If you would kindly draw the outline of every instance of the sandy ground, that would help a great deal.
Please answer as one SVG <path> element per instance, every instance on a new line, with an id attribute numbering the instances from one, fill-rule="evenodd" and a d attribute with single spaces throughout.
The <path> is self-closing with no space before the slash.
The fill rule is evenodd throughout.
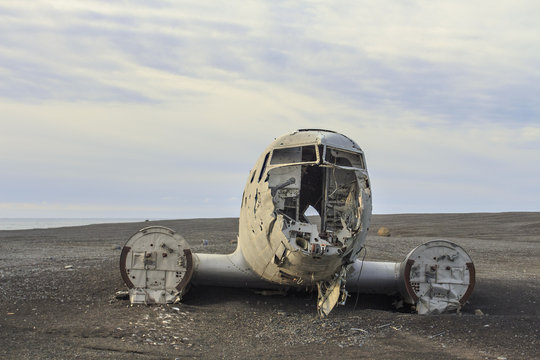
<path id="1" fill-rule="evenodd" d="M 367 259 L 401 261 L 412 248 L 428 240 L 443 238 L 456 242 L 466 249 L 474 260 L 477 272 L 477 285 L 471 298 L 461 314 L 422 316 L 412 313 L 408 308 L 397 310 L 392 306 L 393 298 L 384 296 L 352 295 L 346 306 L 336 308 L 326 320 L 316 317 L 315 294 L 291 293 L 286 296 L 264 296 L 247 289 L 192 287 L 182 304 L 163 306 L 130 306 L 128 300 L 119 300 L 114 297 L 116 291 L 125 289 L 118 270 L 119 248 L 139 228 L 153 224 L 165 225 L 181 233 L 197 252 L 225 253 L 234 250 L 238 219 L 205 219 L 98 225 L 40 230 L 0 231 L 0 359 L 98 359 L 277 358 L 387 359 L 540 359 L 540 213 L 502 213 L 496 214 L 395 215 L 374 216 L 367 244 Z M 384 225 L 392 231 L 392 237 L 376 237 L 376 229 Z M 203 238 L 208 240 L 208 246 L 201 246 Z M 475 315 L 477 308 L 485 315 Z"/>

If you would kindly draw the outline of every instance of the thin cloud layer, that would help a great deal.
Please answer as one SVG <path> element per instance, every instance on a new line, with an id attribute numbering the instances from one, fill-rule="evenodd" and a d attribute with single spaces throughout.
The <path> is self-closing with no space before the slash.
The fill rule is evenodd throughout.
<path id="1" fill-rule="evenodd" d="M 534 180 L 540 173 L 533 165 L 540 154 L 540 74 L 539 5 L 534 2 L 465 2 L 439 3 L 383 1 L 379 2 L 293 2 L 249 1 L 237 6 L 210 1 L 174 2 L 140 1 L 132 2 L 96 1 L 74 2 L 66 1 L 0 2 L 0 108 L 1 114 L 0 163 L 5 171 L 0 184 L 6 190 L 0 199 L 0 216 L 40 216 L 51 203 L 51 214 L 81 216 L 189 217 L 238 215 L 235 199 L 239 198 L 248 170 L 265 146 L 277 135 L 302 127 L 322 127 L 341 131 L 358 141 L 367 153 L 374 190 L 375 212 L 422 212 L 538 210 L 539 196 Z"/>

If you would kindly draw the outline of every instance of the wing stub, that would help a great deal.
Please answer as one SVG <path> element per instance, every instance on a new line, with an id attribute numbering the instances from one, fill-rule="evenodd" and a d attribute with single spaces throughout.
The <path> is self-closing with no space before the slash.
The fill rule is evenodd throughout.
<path id="1" fill-rule="evenodd" d="M 147 304 L 157 303 L 161 304 L 177 302 L 187 291 L 193 275 L 194 267 L 193 255 L 186 240 L 174 231 L 168 228 L 160 226 L 151 226 L 140 230 L 128 240 L 122 250 L 120 258 L 120 272 L 123 280 L 129 290 L 129 296 L 132 304 L 142 303 Z"/>

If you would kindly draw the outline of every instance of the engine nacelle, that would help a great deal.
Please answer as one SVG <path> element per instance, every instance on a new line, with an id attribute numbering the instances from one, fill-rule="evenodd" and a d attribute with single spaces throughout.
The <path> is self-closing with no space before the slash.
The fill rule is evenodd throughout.
<path id="1" fill-rule="evenodd" d="M 400 281 L 402 285 L 401 293 L 406 303 L 416 304 L 416 309 L 419 314 L 438 313 L 460 309 L 470 297 L 475 284 L 475 270 L 473 262 L 465 250 L 456 244 L 445 240 L 433 240 L 419 246 L 410 252 L 400 266 Z"/>
<path id="2" fill-rule="evenodd" d="M 363 261 L 357 260 L 349 270 L 346 284 L 347 290 L 353 292 L 395 295 L 399 293 L 405 302 L 416 306 L 416 311 L 420 314 L 447 312 L 460 309 L 470 297 L 475 284 L 475 270 L 472 260 L 465 250 L 456 244 L 445 240 L 433 240 L 419 246 L 410 252 L 402 262 L 385 262 Z"/>
<path id="3" fill-rule="evenodd" d="M 184 238 L 169 228 L 158 226 L 150 226 L 142 229 L 133 235 L 123 247 L 120 259 L 120 270 L 122 277 L 128 288 L 131 303 L 142 303 L 146 304 L 157 303 L 171 303 L 181 299 L 182 295 L 187 291 L 193 272 L 193 256 L 187 243 Z"/>

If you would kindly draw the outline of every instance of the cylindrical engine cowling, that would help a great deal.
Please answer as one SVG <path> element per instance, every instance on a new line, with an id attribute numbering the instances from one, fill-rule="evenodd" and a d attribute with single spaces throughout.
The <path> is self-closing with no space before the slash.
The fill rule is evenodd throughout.
<path id="1" fill-rule="evenodd" d="M 417 312 L 421 314 L 446 312 L 459 309 L 467 300 L 471 294 L 475 283 L 475 270 L 471 259 L 464 249 L 454 243 L 444 240 L 434 240 L 421 245 L 411 251 L 402 263 L 363 261 L 357 260 L 348 271 L 346 287 L 348 291 L 353 292 L 383 294 L 391 295 L 399 293 L 407 303 L 416 305 Z"/>
<path id="2" fill-rule="evenodd" d="M 430 313 L 438 313 L 460 309 L 469 298 L 475 285 L 475 270 L 473 262 L 465 250 L 456 244 L 445 240 L 434 240 L 419 246 L 410 252 L 400 266 L 400 292 L 407 303 L 416 304 L 417 312 L 421 314 Z"/>
<path id="3" fill-rule="evenodd" d="M 124 246 L 120 258 L 120 269 L 121 275 L 128 288 L 131 303 L 143 303 L 147 304 L 156 303 L 171 303 L 180 299 L 187 290 L 193 273 L 193 256 L 187 243 L 184 238 L 171 229 L 160 226 L 152 226 L 140 230 L 129 239 Z"/>

